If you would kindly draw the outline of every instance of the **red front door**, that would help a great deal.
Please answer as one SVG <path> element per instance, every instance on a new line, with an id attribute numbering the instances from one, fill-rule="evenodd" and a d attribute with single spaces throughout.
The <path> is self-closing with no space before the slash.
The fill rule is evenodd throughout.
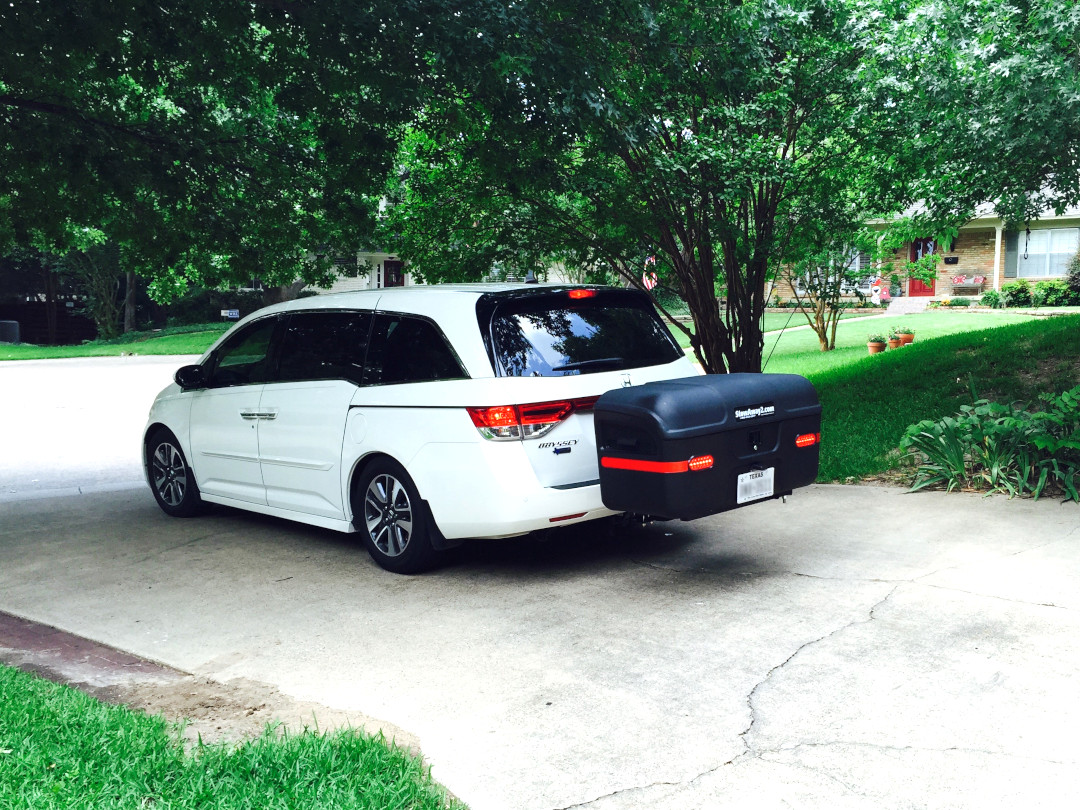
<path id="1" fill-rule="evenodd" d="M 926 297 L 935 295 L 936 280 L 932 279 L 927 283 L 914 278 L 908 278 L 908 295 L 915 297 Z M 911 244 L 910 261 L 914 262 L 925 256 L 933 254 L 935 249 L 935 240 L 928 238 L 914 240 Z"/>

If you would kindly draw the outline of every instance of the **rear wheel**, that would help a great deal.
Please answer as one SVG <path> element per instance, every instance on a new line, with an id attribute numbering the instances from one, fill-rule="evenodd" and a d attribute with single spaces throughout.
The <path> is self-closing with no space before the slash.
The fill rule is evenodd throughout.
<path id="1" fill-rule="evenodd" d="M 418 573 L 430 567 L 437 557 L 431 542 L 433 526 L 430 514 L 410 478 L 400 465 L 388 459 L 378 459 L 368 464 L 355 480 L 353 500 L 354 510 L 354 524 L 363 537 L 365 545 L 373 559 L 386 570 L 404 574 Z"/>
<path id="2" fill-rule="evenodd" d="M 175 517 L 189 517 L 201 513 L 205 507 L 193 474 L 174 435 L 166 429 L 155 431 L 146 445 L 147 461 L 150 485 L 158 505 L 165 513 Z"/>

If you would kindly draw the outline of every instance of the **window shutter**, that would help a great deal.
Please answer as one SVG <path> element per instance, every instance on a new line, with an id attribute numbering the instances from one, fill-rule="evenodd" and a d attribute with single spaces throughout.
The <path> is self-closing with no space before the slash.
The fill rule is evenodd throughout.
<path id="1" fill-rule="evenodd" d="M 1016 231 L 1006 231 L 1005 236 L 1004 278 L 1017 278 L 1018 246 L 1019 233 Z"/>

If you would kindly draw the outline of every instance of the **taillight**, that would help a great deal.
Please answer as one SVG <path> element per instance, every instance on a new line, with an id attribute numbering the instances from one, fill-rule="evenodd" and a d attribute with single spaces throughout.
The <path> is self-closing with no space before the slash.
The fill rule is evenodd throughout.
<path id="1" fill-rule="evenodd" d="M 487 439 L 501 441 L 536 438 L 544 435 L 575 412 L 591 410 L 599 396 L 594 396 L 557 401 L 488 407 L 466 407 L 476 429 Z"/>
<path id="2" fill-rule="evenodd" d="M 567 292 L 570 299 L 577 300 L 594 297 L 597 295 L 596 290 L 590 289 L 574 289 Z"/>
<path id="3" fill-rule="evenodd" d="M 809 433 L 805 434 L 802 434 L 796 437 L 795 443 L 797 447 L 802 448 L 809 447 L 814 445 L 820 443 L 820 433 Z"/>

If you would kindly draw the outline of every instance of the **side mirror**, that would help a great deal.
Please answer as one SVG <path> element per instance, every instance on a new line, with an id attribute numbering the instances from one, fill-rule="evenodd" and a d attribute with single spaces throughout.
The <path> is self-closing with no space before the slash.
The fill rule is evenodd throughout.
<path id="1" fill-rule="evenodd" d="M 185 365 L 178 369 L 174 375 L 174 381 L 184 390 L 198 389 L 207 387 L 207 377 L 203 366 L 197 365 Z"/>

